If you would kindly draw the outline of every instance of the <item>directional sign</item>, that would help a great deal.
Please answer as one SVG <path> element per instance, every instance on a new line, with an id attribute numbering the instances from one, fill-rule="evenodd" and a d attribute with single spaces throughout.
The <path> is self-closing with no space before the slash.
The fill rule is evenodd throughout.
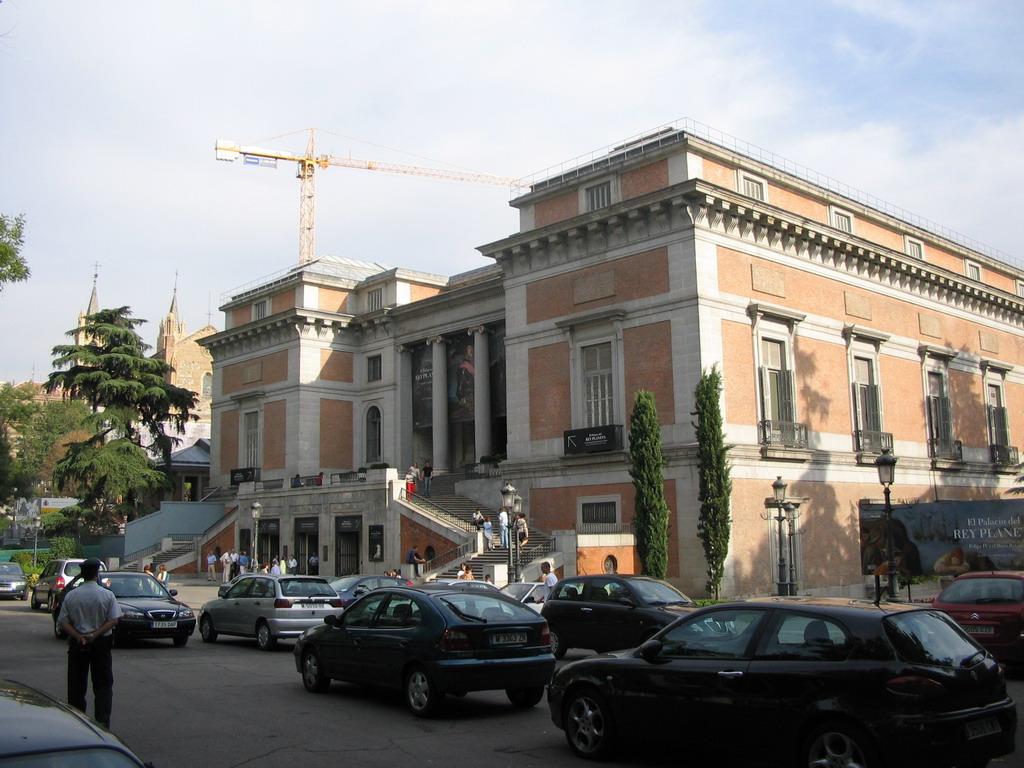
<path id="1" fill-rule="evenodd" d="M 623 446 L 622 425 L 607 425 L 595 427 L 564 431 L 564 455 L 574 455 L 621 450 Z"/>

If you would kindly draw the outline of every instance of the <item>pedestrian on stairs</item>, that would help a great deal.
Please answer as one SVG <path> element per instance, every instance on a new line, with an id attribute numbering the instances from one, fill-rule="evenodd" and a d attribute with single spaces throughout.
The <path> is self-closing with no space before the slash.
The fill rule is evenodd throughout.
<path id="1" fill-rule="evenodd" d="M 421 471 L 423 490 L 424 496 L 428 497 L 431 495 L 430 491 L 433 468 L 430 461 L 426 461 Z"/>
<path id="2" fill-rule="evenodd" d="M 488 552 L 494 548 L 493 533 L 493 526 L 489 519 L 485 515 L 483 523 L 483 530 L 485 547 Z"/>
<path id="3" fill-rule="evenodd" d="M 507 508 L 501 507 L 499 514 L 499 523 L 500 545 L 501 548 L 505 548 L 509 546 L 509 520 Z"/>

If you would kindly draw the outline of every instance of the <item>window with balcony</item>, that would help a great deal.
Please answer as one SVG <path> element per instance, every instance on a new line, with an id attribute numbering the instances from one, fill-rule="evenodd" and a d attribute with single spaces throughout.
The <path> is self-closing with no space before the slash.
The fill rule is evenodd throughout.
<path id="1" fill-rule="evenodd" d="M 582 360 L 582 376 L 584 391 L 583 401 L 584 409 L 584 427 L 611 425 L 614 421 L 614 391 L 613 382 L 614 376 L 611 341 L 582 347 L 580 351 Z"/>
<path id="2" fill-rule="evenodd" d="M 880 390 L 875 377 L 875 360 L 867 356 L 853 356 L 853 406 L 855 447 L 856 451 L 864 453 L 880 453 L 885 449 L 892 449 L 892 435 L 882 431 L 882 422 Z"/>
<path id="3" fill-rule="evenodd" d="M 952 405 L 948 394 L 945 371 L 931 370 L 927 372 L 927 421 L 929 454 L 933 459 L 962 460 L 962 442 L 954 439 L 952 419 Z"/>
<path id="4" fill-rule="evenodd" d="M 789 362 L 789 346 L 786 340 L 767 338 L 762 338 L 760 342 L 760 401 L 761 409 L 760 436 L 761 444 L 803 448 L 807 445 L 806 425 L 797 422 L 794 374 Z"/>
<path id="5" fill-rule="evenodd" d="M 1008 427 L 1008 413 L 1003 401 L 1003 388 L 1001 383 L 990 382 L 986 384 L 987 415 L 991 460 L 993 464 L 1006 465 L 1015 465 L 1019 463 L 1017 448 L 1010 445 L 1010 439 Z"/>
<path id="6" fill-rule="evenodd" d="M 261 449 L 260 416 L 259 411 L 251 411 L 243 414 L 242 422 L 243 432 L 243 466 L 248 467 L 261 467 Z"/>

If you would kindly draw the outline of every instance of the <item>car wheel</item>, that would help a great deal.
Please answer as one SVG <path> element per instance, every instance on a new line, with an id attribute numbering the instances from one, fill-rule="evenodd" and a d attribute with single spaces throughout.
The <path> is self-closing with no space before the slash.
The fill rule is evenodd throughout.
<path id="1" fill-rule="evenodd" d="M 426 670 L 420 667 L 416 667 L 409 672 L 406 678 L 404 687 L 407 706 L 413 714 L 426 718 L 434 715 L 442 709 L 444 694 L 437 687 Z"/>
<path id="2" fill-rule="evenodd" d="M 51 592 L 47 600 L 47 611 L 51 613 L 56 613 L 56 601 L 55 597 L 52 592 Z"/>
<path id="3" fill-rule="evenodd" d="M 65 640 L 69 637 L 54 615 L 54 619 L 53 623 L 54 627 L 54 632 L 56 639 L 61 640 Z"/>
<path id="4" fill-rule="evenodd" d="M 563 708 L 563 726 L 568 744 L 577 755 L 586 759 L 599 760 L 607 758 L 614 753 L 617 738 L 609 708 L 604 698 L 593 688 L 586 688 L 575 691 L 569 695 Z"/>
<path id="5" fill-rule="evenodd" d="M 21 597 L 22 601 L 27 601 L 29 598 L 29 593 L 27 589 L 22 593 Z"/>
<path id="6" fill-rule="evenodd" d="M 31 598 L 31 608 L 34 610 L 38 610 L 42 607 L 42 603 L 38 602 L 38 596 L 37 591 L 33 588 Z"/>
<path id="7" fill-rule="evenodd" d="M 549 627 L 550 641 L 551 652 L 556 659 L 561 659 L 565 656 L 568 649 L 562 642 L 562 640 L 557 630 L 553 627 Z"/>
<path id="8" fill-rule="evenodd" d="M 214 627 L 212 619 L 209 615 L 205 615 L 201 618 L 199 629 L 201 637 L 204 642 L 211 643 L 215 642 L 217 640 L 218 634 Z"/>
<path id="9" fill-rule="evenodd" d="M 529 708 L 533 707 L 540 702 L 544 694 L 544 689 L 542 685 L 537 687 L 521 688 L 512 688 L 506 689 L 506 696 L 513 705 L 518 708 Z"/>
<path id="10" fill-rule="evenodd" d="M 189 637 L 188 635 L 177 635 L 172 638 L 174 647 L 183 647 L 188 643 Z"/>
<path id="11" fill-rule="evenodd" d="M 261 621 L 256 628 L 256 638 L 259 649 L 263 651 L 270 651 L 276 648 L 277 640 L 272 634 L 268 624 L 265 622 Z"/>
<path id="12" fill-rule="evenodd" d="M 871 737 L 865 730 L 856 724 L 841 721 L 826 723 L 810 732 L 804 742 L 800 764 L 812 768 L 823 766 L 830 768 L 874 768 L 882 764 Z"/>
<path id="13" fill-rule="evenodd" d="M 317 653 L 311 650 L 308 650 L 303 654 L 301 663 L 302 677 L 303 684 L 307 691 L 315 693 L 322 693 L 327 691 L 330 686 L 331 678 L 325 675 L 321 661 Z"/>

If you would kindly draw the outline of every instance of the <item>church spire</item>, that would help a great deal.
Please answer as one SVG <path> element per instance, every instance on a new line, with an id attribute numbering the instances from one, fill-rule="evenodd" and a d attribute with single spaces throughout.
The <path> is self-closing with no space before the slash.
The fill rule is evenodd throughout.
<path id="1" fill-rule="evenodd" d="M 168 314 L 174 316 L 176 319 L 178 315 L 177 296 L 177 291 L 178 273 L 176 269 L 175 276 L 175 280 L 173 293 L 172 300 Z"/>
<path id="2" fill-rule="evenodd" d="M 98 271 L 100 265 L 97 261 L 94 265 L 93 286 L 87 309 L 86 308 L 85 315 L 88 316 L 94 314 L 99 311 L 97 287 Z"/>

